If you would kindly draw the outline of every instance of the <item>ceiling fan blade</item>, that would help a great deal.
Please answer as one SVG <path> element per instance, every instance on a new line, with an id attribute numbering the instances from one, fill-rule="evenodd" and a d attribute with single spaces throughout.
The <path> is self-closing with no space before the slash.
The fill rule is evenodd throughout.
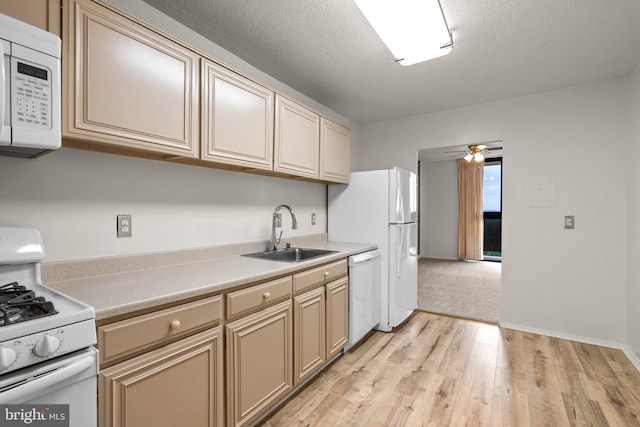
<path id="1" fill-rule="evenodd" d="M 502 150 L 503 147 L 490 147 L 486 148 L 486 151 L 489 151 Z"/>

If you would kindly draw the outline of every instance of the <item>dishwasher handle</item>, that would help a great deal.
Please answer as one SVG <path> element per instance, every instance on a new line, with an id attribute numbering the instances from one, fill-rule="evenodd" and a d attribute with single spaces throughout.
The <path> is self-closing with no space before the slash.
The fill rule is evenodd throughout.
<path id="1" fill-rule="evenodd" d="M 32 396 L 46 388 L 70 379 L 84 371 L 95 363 L 95 357 L 87 356 L 67 366 L 57 369 L 50 373 L 36 379 L 29 381 L 22 385 L 10 389 L 0 393 L 0 404 L 12 403 L 21 401 L 27 397 Z"/>
<path id="2" fill-rule="evenodd" d="M 356 266 L 356 265 L 370 261 L 381 256 L 380 250 L 375 250 L 369 251 L 357 254 L 349 257 L 348 262 L 349 266 L 352 267 Z"/>

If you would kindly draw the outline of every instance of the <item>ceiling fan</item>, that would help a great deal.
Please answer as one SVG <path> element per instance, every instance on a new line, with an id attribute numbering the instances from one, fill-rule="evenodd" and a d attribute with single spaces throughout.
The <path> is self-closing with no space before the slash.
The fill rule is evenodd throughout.
<path id="1" fill-rule="evenodd" d="M 474 144 L 468 145 L 465 150 L 449 151 L 445 151 L 445 153 L 461 153 L 451 157 L 454 158 L 459 158 L 463 153 L 465 154 L 463 158 L 468 162 L 474 161 L 479 162 L 483 161 L 487 155 L 491 151 L 502 150 L 502 146 L 494 146 L 490 147 L 486 144 L 490 144 L 499 143 L 503 140 L 496 140 L 494 141 L 488 141 L 484 143 L 478 144 Z"/>

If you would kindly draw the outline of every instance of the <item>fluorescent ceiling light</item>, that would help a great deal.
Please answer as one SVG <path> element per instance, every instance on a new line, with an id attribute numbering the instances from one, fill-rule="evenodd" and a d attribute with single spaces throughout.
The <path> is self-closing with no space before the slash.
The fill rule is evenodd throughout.
<path id="1" fill-rule="evenodd" d="M 445 55 L 451 51 L 452 45 L 452 39 L 440 5 L 439 0 L 355 0 L 355 2 L 394 56 L 396 61 L 403 65 L 410 65 Z"/>

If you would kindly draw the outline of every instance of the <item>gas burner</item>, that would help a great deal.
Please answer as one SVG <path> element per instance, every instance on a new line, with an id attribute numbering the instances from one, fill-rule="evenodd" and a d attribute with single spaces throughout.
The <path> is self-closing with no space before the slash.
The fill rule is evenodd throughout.
<path id="1" fill-rule="evenodd" d="M 53 303 L 47 300 L 43 297 L 39 297 L 32 291 L 27 289 L 16 282 L 13 282 L 0 287 L 0 327 L 56 314 L 58 313 L 55 309 Z"/>

